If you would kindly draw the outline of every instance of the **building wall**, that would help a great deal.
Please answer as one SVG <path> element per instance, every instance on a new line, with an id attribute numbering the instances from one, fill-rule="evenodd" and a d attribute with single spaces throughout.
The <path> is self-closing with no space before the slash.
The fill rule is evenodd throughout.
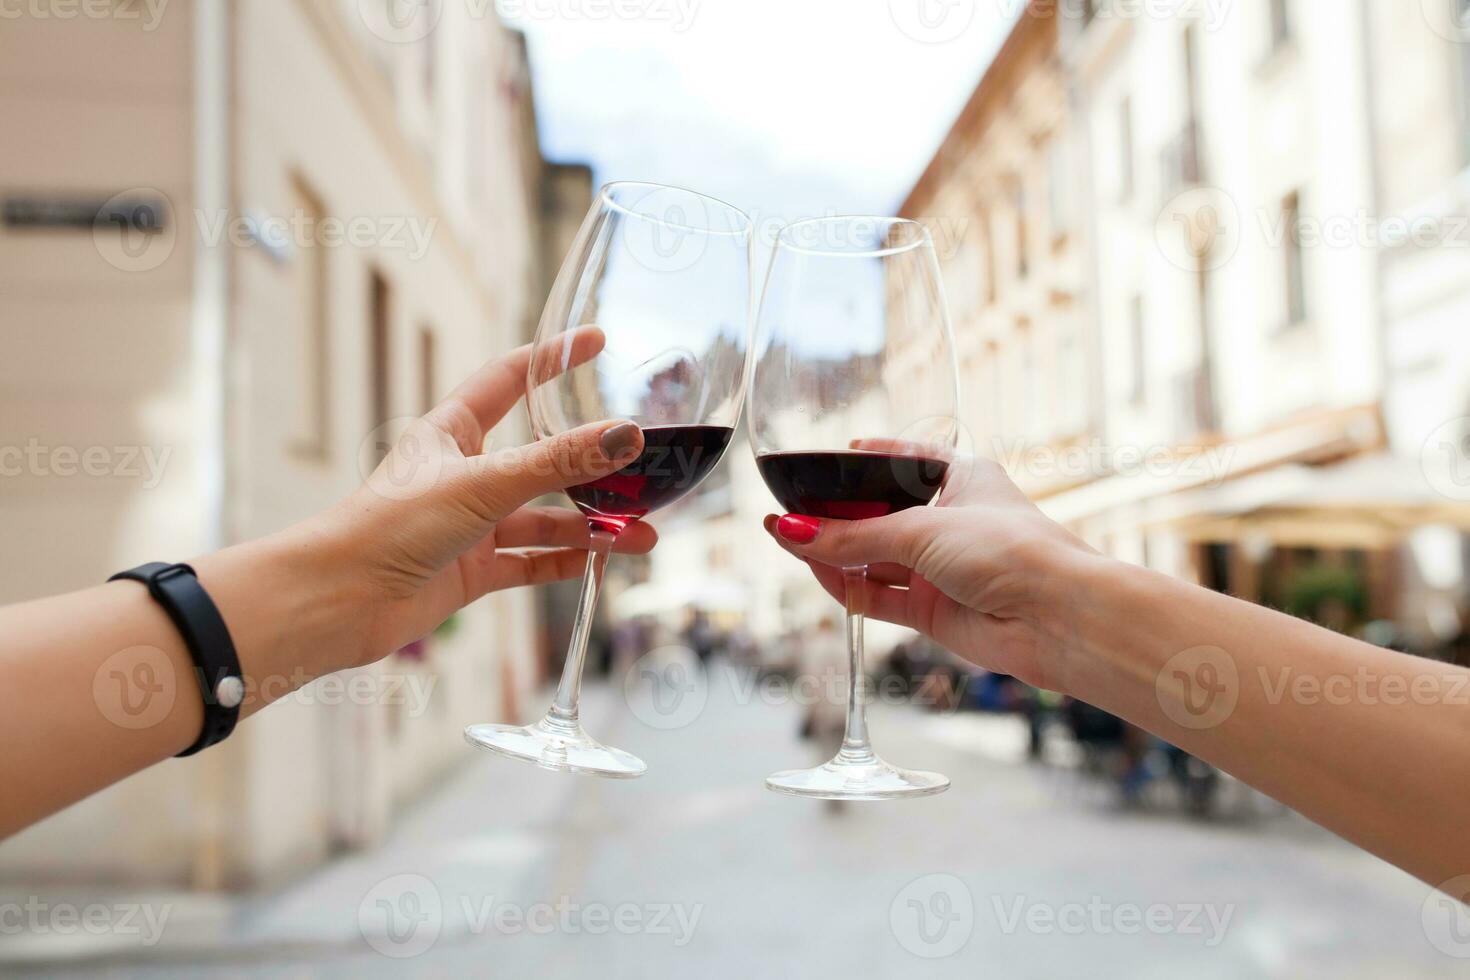
<path id="1" fill-rule="evenodd" d="M 1090 295 L 1084 186 L 1087 160 L 1077 136 L 1058 48 L 1055 18 L 1023 15 L 934 159 L 902 207 L 902 215 L 925 221 L 934 233 L 954 332 L 959 375 L 963 448 L 1002 460 L 1085 440 L 1093 431 L 1097 380 L 1090 368 L 1092 344 L 1086 299 Z M 1013 476 L 1031 493 L 1045 493 L 1067 484 L 1064 476 L 1034 468 L 1012 467 Z M 916 362 L 914 383 L 921 386 L 934 365 Z"/>
<path id="2" fill-rule="evenodd" d="M 35 564 L 0 572 L 4 600 L 95 583 L 117 567 L 207 547 L 213 518 L 192 465 L 202 449 L 224 449 L 225 509 L 219 524 L 230 541 L 272 532 L 341 498 L 360 482 L 396 418 L 419 414 L 475 366 L 524 339 L 535 259 L 523 116 L 528 93 L 522 47 L 497 23 L 450 5 L 430 38 L 414 44 L 388 44 L 366 30 L 353 5 L 294 2 L 228 5 L 230 204 L 225 215 L 199 211 L 192 191 L 196 5 L 175 0 L 154 32 L 116 21 L 7 21 L 2 98 L 47 141 L 0 161 L 0 191 L 157 188 L 172 200 L 178 239 L 170 259 L 152 272 L 122 273 L 106 264 L 90 233 L 0 232 L 5 318 L 3 443 L 157 444 L 173 449 L 164 483 L 149 491 L 123 481 L 5 481 L 4 535 Z M 385 694 L 350 704 L 315 685 L 209 754 L 164 765 L 36 827 L 0 851 L 0 871 L 220 886 L 279 879 L 342 847 L 371 843 L 384 833 L 394 813 L 463 755 L 462 726 L 519 710 L 512 692 L 534 676 L 535 614 L 528 593 L 493 596 L 456 616 L 452 634 L 430 637 L 420 658 L 400 654 L 364 671 L 384 684 L 417 684 L 404 705 Z M 227 440 L 199 430 L 194 403 L 212 395 L 190 357 L 194 249 L 223 249 L 229 273 Z M 307 229 L 270 248 L 205 231 L 246 217 L 296 223 Z M 387 284 L 387 391 L 373 394 L 373 277 Z M 314 236 L 306 215 L 361 225 L 368 238 L 339 245 Z M 522 439 L 524 422 L 512 418 L 493 438 Z"/>
<path id="3" fill-rule="evenodd" d="M 1470 125 L 1470 58 L 1467 53 L 1470 36 L 1448 30 L 1450 22 L 1407 17 L 1392 3 L 1376 0 L 1368 5 L 1372 38 L 1373 118 L 1378 136 L 1376 161 L 1382 196 L 1379 215 L 1412 218 L 1429 235 L 1420 246 L 1386 249 L 1382 257 L 1385 329 L 1384 353 L 1392 384 L 1388 405 L 1388 423 L 1397 451 L 1416 456 L 1434 432 L 1447 422 L 1470 414 L 1470 343 L 1466 343 L 1464 326 L 1470 316 L 1470 234 L 1464 223 L 1470 211 Z"/>
<path id="4" fill-rule="evenodd" d="M 174 203 L 165 238 L 137 242 L 136 263 L 128 261 L 117 230 L 26 230 L 0 225 L 0 446 L 108 448 L 108 474 L 97 478 L 43 462 L 0 477 L 0 530 L 9 560 L 0 565 L 0 603 L 95 586 L 115 570 L 165 555 L 188 556 L 207 534 L 208 514 L 200 505 L 199 452 L 203 438 L 195 408 L 190 332 L 192 242 L 188 204 L 193 179 L 189 8 L 182 4 L 149 32 L 141 21 L 15 18 L 0 29 L 0 112 L 12 134 L 0 159 L 0 196 L 107 197 L 130 189 L 156 190 Z M 174 833 L 196 815 L 195 767 L 183 763 L 142 774 L 12 840 L 0 852 L 0 871 L 44 866 L 66 876 L 119 873 L 145 865 L 160 877 L 185 877 L 192 854 Z M 167 462 L 157 483 L 122 455 L 146 451 Z M 109 820 L 113 814 L 159 813 L 158 820 Z"/>

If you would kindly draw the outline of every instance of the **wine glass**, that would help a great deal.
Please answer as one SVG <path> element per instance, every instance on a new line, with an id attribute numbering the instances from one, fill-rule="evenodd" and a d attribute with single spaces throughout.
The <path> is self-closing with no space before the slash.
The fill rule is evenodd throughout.
<path id="1" fill-rule="evenodd" d="M 610 418 L 628 418 L 642 428 L 645 445 L 639 457 L 618 472 L 566 491 L 590 523 L 591 543 L 567 657 L 551 709 L 531 726 L 480 724 L 465 729 L 469 742 L 545 768 L 623 778 L 641 776 L 647 764 L 630 753 L 601 744 L 585 733 L 579 721 L 579 692 L 589 633 L 607 557 L 617 534 L 633 523 L 690 492 L 712 470 L 731 441 L 743 403 L 749 341 L 751 292 L 751 220 L 735 207 L 691 191 L 642 182 L 615 182 L 601 188 L 557 277 L 539 323 L 529 369 L 527 403 L 535 436 L 546 438 L 587 423 Z"/>
<path id="2" fill-rule="evenodd" d="M 950 473 L 957 437 L 957 375 L 951 332 L 932 239 L 920 223 L 897 218 L 848 216 L 814 219 L 790 224 L 780 232 L 771 259 L 756 325 L 748 414 L 751 443 L 762 478 L 786 512 L 824 519 L 861 520 L 932 503 Z M 795 795 L 832 799 L 871 800 L 936 794 L 950 786 L 948 778 L 938 773 L 906 770 L 882 761 L 871 748 L 862 693 L 866 566 L 844 568 L 849 658 L 846 726 L 841 748 L 830 762 L 815 768 L 777 772 L 766 779 L 768 789 Z"/>

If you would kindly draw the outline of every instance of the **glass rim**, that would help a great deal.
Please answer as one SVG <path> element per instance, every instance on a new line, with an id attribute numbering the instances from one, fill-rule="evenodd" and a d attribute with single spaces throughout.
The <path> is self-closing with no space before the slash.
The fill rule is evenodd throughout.
<path id="1" fill-rule="evenodd" d="M 803 254 L 827 257 L 878 258 L 901 254 L 925 247 L 933 248 L 932 238 L 926 226 L 917 220 L 902 217 L 865 214 L 835 215 L 802 219 L 783 226 L 777 234 L 776 247 Z M 812 246 L 792 240 L 789 236 L 796 229 L 820 225 L 853 225 L 861 222 L 917 229 L 917 235 L 913 241 L 903 244 L 865 248 Z"/>
<path id="2" fill-rule="evenodd" d="M 693 234 L 712 235 L 749 238 L 753 233 L 753 221 L 747 213 L 725 201 L 681 186 L 648 181 L 628 180 L 617 180 L 602 185 L 598 193 L 598 199 L 608 208 L 619 213 L 663 227 Z M 720 210 L 736 217 L 741 227 L 727 230 L 710 227 L 700 227 L 667 220 L 661 216 L 645 212 L 616 199 L 614 195 L 618 190 L 642 188 L 652 192 L 673 191 L 715 206 Z"/>

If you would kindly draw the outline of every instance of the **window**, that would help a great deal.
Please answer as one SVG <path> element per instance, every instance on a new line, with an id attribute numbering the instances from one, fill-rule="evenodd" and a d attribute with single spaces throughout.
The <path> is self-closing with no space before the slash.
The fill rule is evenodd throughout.
<path id="1" fill-rule="evenodd" d="M 1019 413 L 1017 435 L 1034 435 L 1039 428 L 1036 408 L 1039 401 L 1039 374 L 1038 370 L 1035 331 L 1031 329 L 1029 324 L 1022 321 L 1015 337 L 1020 356 L 1019 397 L 1018 401 Z"/>
<path id="2" fill-rule="evenodd" d="M 1065 435 L 1079 434 L 1086 426 L 1088 407 L 1087 402 L 1088 384 L 1086 359 L 1077 324 L 1070 319 L 1063 324 L 1058 357 L 1058 376 L 1059 426 Z"/>
<path id="3" fill-rule="evenodd" d="M 1286 314 L 1286 326 L 1292 326 L 1304 322 L 1307 318 L 1306 297 L 1304 275 L 1305 260 L 1300 225 L 1300 193 L 1294 191 L 1286 196 L 1282 204 L 1282 224 L 1284 235 L 1282 244 L 1285 282 Z"/>
<path id="4" fill-rule="evenodd" d="M 1029 252 L 1027 202 L 1024 182 L 1019 178 L 1014 181 L 1013 192 L 1013 202 L 1015 226 L 1016 278 L 1023 281 L 1029 274 Z"/>
<path id="5" fill-rule="evenodd" d="M 370 428 L 376 428 L 389 420 L 391 409 L 390 334 L 391 288 L 385 276 L 379 270 L 372 270 L 370 277 L 369 318 L 369 394 Z M 376 447 L 379 454 L 386 455 L 391 447 L 385 444 Z"/>
<path id="6" fill-rule="evenodd" d="M 437 370 L 436 371 L 437 341 L 433 328 L 428 325 L 421 325 L 418 334 L 419 381 L 419 414 L 427 414 L 436 405 L 438 397 Z"/>
<path id="7" fill-rule="evenodd" d="M 1003 399 L 1001 360 L 998 345 L 990 341 L 986 346 L 982 361 L 983 371 L 979 395 L 985 432 L 993 441 L 1004 435 Z M 992 452 L 998 451 L 1000 444 L 993 442 L 990 448 Z"/>
<path id="8" fill-rule="evenodd" d="M 1290 0 L 1269 0 L 1269 8 L 1270 52 L 1274 53 L 1289 44 L 1292 38 Z"/>
<path id="9" fill-rule="evenodd" d="M 994 238 L 991 223 L 991 214 L 987 211 L 982 211 L 980 219 L 984 268 L 984 293 L 986 306 L 995 303 L 998 295 L 997 268 L 994 245 Z"/>
<path id="10" fill-rule="evenodd" d="M 1134 144 L 1135 135 L 1134 131 L 1133 108 L 1131 96 L 1125 96 L 1121 101 L 1118 108 L 1119 170 L 1118 184 L 1120 201 L 1127 202 L 1132 198 L 1135 188 Z"/>
<path id="11" fill-rule="evenodd" d="M 1147 363 L 1145 306 L 1142 295 L 1134 295 L 1130 305 L 1130 324 L 1131 384 L 1128 401 L 1135 406 L 1141 406 L 1145 403 L 1147 390 Z"/>
<path id="12" fill-rule="evenodd" d="M 316 240 L 317 229 L 325 214 L 325 207 L 311 188 L 299 177 L 292 181 L 296 212 L 302 223 L 306 244 L 297 253 L 291 268 L 292 286 L 297 314 L 293 360 L 295 369 L 294 408 L 288 447 L 291 453 L 307 459 L 325 460 L 329 453 L 330 385 L 329 368 L 328 261 L 329 251 Z"/>
<path id="13" fill-rule="evenodd" d="M 1054 244 L 1060 243 L 1072 228 L 1073 217 L 1071 205 L 1071 191 L 1072 179 L 1068 149 L 1065 138 L 1058 134 L 1050 142 L 1048 149 L 1048 206 L 1050 226 Z"/>

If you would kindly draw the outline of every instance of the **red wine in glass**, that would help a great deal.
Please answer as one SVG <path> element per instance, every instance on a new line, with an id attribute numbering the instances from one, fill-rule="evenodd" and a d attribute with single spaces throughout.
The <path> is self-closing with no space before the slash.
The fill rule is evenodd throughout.
<path id="1" fill-rule="evenodd" d="M 588 521 L 587 559 L 560 678 L 548 712 L 534 724 L 492 723 L 469 725 L 464 735 L 473 745 L 547 769 L 629 779 L 645 773 L 647 764 L 629 752 L 599 742 L 583 728 L 580 713 L 581 679 L 604 573 L 616 537 L 630 525 L 692 493 L 713 470 L 732 441 L 749 372 L 752 221 L 743 212 L 717 199 L 678 188 L 638 182 L 615 182 L 600 189 L 547 296 L 528 365 L 526 401 L 532 434 L 545 440 L 593 423 L 628 419 L 642 427 L 644 450 L 619 471 L 569 488 L 566 493 Z"/>
<path id="2" fill-rule="evenodd" d="M 777 235 L 757 316 L 747 418 L 752 449 L 762 478 L 786 512 L 831 520 L 864 521 L 931 504 L 949 477 L 959 435 L 957 371 L 940 270 L 931 235 L 920 223 L 908 219 L 858 215 L 815 218 L 785 226 Z M 875 753 L 868 731 L 863 687 L 867 565 L 859 564 L 840 569 L 847 617 L 848 660 L 846 725 L 840 750 L 824 765 L 772 773 L 765 782 L 772 791 L 810 798 L 880 800 L 920 797 L 945 791 L 950 782 L 943 774 L 894 766 Z"/>
<path id="3" fill-rule="evenodd" d="M 644 449 L 637 459 L 619 471 L 594 481 L 569 488 L 566 493 L 595 527 L 616 534 L 652 511 L 669 505 L 698 485 L 719 460 L 733 437 L 734 428 L 714 425 L 662 425 L 643 428 Z"/>
<path id="4" fill-rule="evenodd" d="M 830 519 L 852 520 L 871 519 L 929 503 L 938 492 L 948 471 L 948 462 L 931 457 L 856 450 L 851 451 L 775 452 L 758 455 L 756 464 L 764 481 L 786 512 Z"/>

